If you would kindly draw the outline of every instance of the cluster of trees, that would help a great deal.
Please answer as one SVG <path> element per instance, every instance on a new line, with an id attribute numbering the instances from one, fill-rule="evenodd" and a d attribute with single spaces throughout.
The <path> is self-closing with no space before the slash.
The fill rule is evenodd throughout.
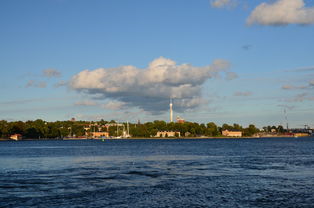
<path id="1" fill-rule="evenodd" d="M 81 125 L 85 122 L 78 122 L 64 121 L 48 122 L 38 119 L 34 121 L 28 121 L 24 122 L 20 121 L 8 122 L 4 120 L 0 120 L 0 138 L 7 138 L 11 136 L 9 135 L 16 134 L 21 134 L 23 137 L 28 138 L 38 139 L 43 138 L 60 138 L 65 137 L 69 135 L 74 134 L 78 136 L 81 136 L 85 134 L 84 125 Z"/>
<path id="2" fill-rule="evenodd" d="M 7 138 L 14 134 L 20 134 L 25 138 L 39 139 L 44 138 L 61 138 L 69 136 L 84 136 L 86 131 L 104 131 L 103 125 L 110 123 L 116 123 L 113 121 L 105 121 L 103 120 L 95 122 L 83 121 L 64 121 L 48 122 L 38 119 L 39 120 L 22 122 L 22 121 L 9 122 L 4 120 L 0 121 L 0 138 Z M 130 134 L 134 137 L 148 137 L 155 136 L 158 131 L 178 131 L 181 135 L 198 136 L 221 136 L 221 132 L 224 130 L 233 130 L 242 131 L 244 136 L 251 136 L 259 132 L 259 129 L 252 124 L 245 128 L 237 124 L 229 125 L 224 123 L 221 127 L 216 125 L 213 121 L 206 124 L 201 124 L 193 122 L 177 123 L 167 123 L 164 121 L 157 120 L 152 122 L 148 122 L 141 124 L 129 124 Z M 108 129 L 111 136 L 116 136 L 118 133 L 116 127 L 112 126 Z M 83 129 L 90 126 L 90 130 Z M 122 131 L 120 127 L 119 131 Z"/>
<path id="3" fill-rule="evenodd" d="M 267 126 L 263 127 L 264 132 L 266 132 L 271 133 L 269 132 L 283 133 L 287 132 L 286 128 L 285 130 L 284 127 L 281 125 L 276 126 L 278 127 L 274 126 Z"/>

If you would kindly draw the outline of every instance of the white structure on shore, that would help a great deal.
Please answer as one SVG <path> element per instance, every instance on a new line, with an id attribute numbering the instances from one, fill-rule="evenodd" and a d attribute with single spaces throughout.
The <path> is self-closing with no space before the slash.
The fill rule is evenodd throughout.
<path id="1" fill-rule="evenodd" d="M 242 132 L 240 131 L 233 131 L 225 130 L 223 131 L 222 132 L 223 137 L 224 136 L 231 137 L 242 137 Z"/>
<path id="2" fill-rule="evenodd" d="M 172 103 L 172 99 L 170 99 L 170 106 L 169 104 L 170 108 L 170 122 L 173 122 L 173 112 L 172 108 L 173 104 Z"/>
<path id="3" fill-rule="evenodd" d="M 158 131 L 155 137 L 160 137 L 164 138 L 173 137 L 179 137 L 181 136 L 179 131 Z"/>

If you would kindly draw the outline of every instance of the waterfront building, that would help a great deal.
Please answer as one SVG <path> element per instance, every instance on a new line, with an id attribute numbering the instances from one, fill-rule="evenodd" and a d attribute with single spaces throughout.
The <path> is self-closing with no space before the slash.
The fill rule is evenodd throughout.
<path id="1" fill-rule="evenodd" d="M 14 140 L 18 141 L 16 140 L 21 140 L 22 139 L 22 135 L 20 134 L 14 134 L 10 136 L 10 139 Z"/>
<path id="2" fill-rule="evenodd" d="M 162 138 L 169 137 L 180 137 L 180 132 L 178 131 L 158 131 L 155 137 L 164 137 Z"/>
<path id="3" fill-rule="evenodd" d="M 109 132 L 91 132 L 88 134 L 90 134 L 92 138 L 108 137 L 109 137 Z"/>
<path id="4" fill-rule="evenodd" d="M 293 133 L 293 136 L 296 137 L 303 137 L 310 136 L 310 134 L 308 133 L 304 133 L 300 132 L 298 133 Z"/>
<path id="5" fill-rule="evenodd" d="M 233 131 L 225 130 L 223 131 L 222 132 L 223 137 L 224 136 L 231 137 L 242 137 L 242 132 L 240 131 Z"/>

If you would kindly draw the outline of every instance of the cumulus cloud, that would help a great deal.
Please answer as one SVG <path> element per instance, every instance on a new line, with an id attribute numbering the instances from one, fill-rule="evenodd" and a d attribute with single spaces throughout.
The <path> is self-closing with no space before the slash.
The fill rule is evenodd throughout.
<path id="1" fill-rule="evenodd" d="M 256 7 L 250 15 L 247 20 L 247 24 L 252 25 L 252 24 L 271 25 L 275 25 L 298 24 L 314 24 L 314 7 L 305 7 L 304 0 L 278 0 L 273 3 L 262 3 Z"/>
<path id="2" fill-rule="evenodd" d="M 40 88 L 46 88 L 47 84 L 46 82 L 31 80 L 29 80 L 26 85 L 25 87 L 27 88 L 31 87 Z"/>
<path id="3" fill-rule="evenodd" d="M 43 70 L 43 73 L 42 71 L 44 77 L 52 78 L 55 77 L 61 77 L 61 72 L 57 71 L 59 70 L 51 69 L 45 69 L 47 70 Z"/>
<path id="4" fill-rule="evenodd" d="M 133 66 L 123 66 L 115 68 L 101 68 L 93 70 L 84 70 L 72 77 L 70 85 L 73 89 L 85 93 L 99 96 L 104 99 L 109 99 L 121 102 L 130 107 L 136 107 L 152 113 L 157 113 L 168 110 L 169 98 L 173 98 L 175 103 L 176 110 L 179 111 L 195 108 L 204 103 L 201 93 L 202 86 L 208 79 L 216 77 L 220 74 L 228 74 L 230 65 L 228 61 L 222 60 L 216 60 L 209 66 L 198 67 L 187 64 L 178 65 L 173 60 L 161 57 L 151 62 L 146 69 L 140 69 Z"/>
<path id="5" fill-rule="evenodd" d="M 236 92 L 235 91 L 234 96 L 243 96 L 241 97 L 245 96 L 243 97 L 247 96 L 251 96 L 252 94 L 252 92 L 247 91 L 245 92 Z"/>
<path id="6" fill-rule="evenodd" d="M 233 6 L 235 5 L 235 1 L 233 0 L 211 0 L 211 6 L 215 8 L 223 8 Z"/>

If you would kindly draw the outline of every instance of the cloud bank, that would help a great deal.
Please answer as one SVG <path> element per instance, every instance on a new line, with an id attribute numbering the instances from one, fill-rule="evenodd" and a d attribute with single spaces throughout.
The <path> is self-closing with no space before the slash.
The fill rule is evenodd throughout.
<path id="1" fill-rule="evenodd" d="M 231 77 L 229 69 L 230 65 L 227 60 L 215 60 L 211 65 L 200 67 L 193 66 L 189 64 L 184 64 L 178 65 L 173 60 L 161 57 L 152 61 L 145 70 L 131 66 L 123 66 L 115 68 L 101 68 L 93 70 L 84 70 L 72 77 L 70 83 L 70 87 L 77 91 L 96 96 L 100 99 L 110 99 L 116 101 L 124 106 L 133 107 L 137 107 L 148 112 L 157 113 L 168 110 L 169 98 L 174 98 L 175 111 L 182 111 L 195 108 L 204 103 L 201 93 L 202 85 L 209 79 L 217 77 L 221 74 L 225 74 L 226 78 L 231 78 L 236 76 L 233 72 Z M 115 106 L 111 104 L 107 107 L 114 109 Z"/>
<path id="2" fill-rule="evenodd" d="M 275 25 L 298 24 L 314 24 L 314 7 L 308 7 L 310 8 L 305 7 L 304 0 L 278 0 L 273 3 L 262 3 L 256 7 L 250 15 L 247 20 L 247 24 L 251 25 L 254 24 L 268 25 L 272 25 L 277 26 Z"/>

